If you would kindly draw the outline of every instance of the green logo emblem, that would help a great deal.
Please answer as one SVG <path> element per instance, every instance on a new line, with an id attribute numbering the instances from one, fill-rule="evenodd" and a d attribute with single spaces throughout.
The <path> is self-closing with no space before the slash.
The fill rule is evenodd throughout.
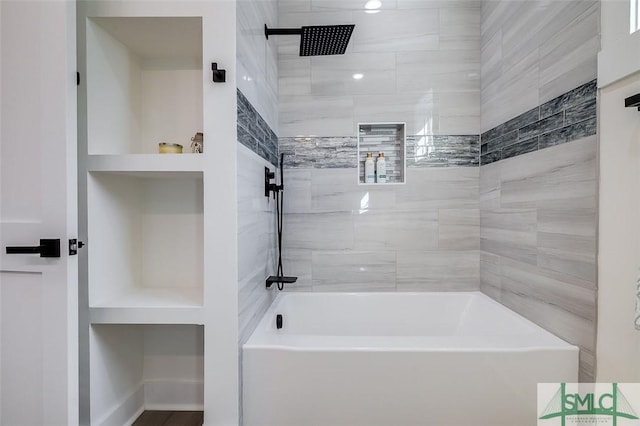
<path id="1" fill-rule="evenodd" d="M 613 426 L 617 426 L 617 418 L 623 418 L 635 420 L 639 418 L 627 399 L 618 387 L 617 383 L 612 383 L 612 388 L 611 393 L 567 393 L 566 387 L 566 383 L 561 383 L 559 388 L 539 417 L 540 420 L 544 420 L 559 417 L 561 421 L 561 425 L 565 426 L 567 417 L 572 416 L 580 416 L 584 419 L 588 418 L 592 419 L 596 416 L 607 416 L 611 417 Z"/>

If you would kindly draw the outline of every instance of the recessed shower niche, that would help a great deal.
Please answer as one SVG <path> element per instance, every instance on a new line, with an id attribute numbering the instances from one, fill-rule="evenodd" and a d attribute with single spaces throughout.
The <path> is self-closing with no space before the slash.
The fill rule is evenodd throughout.
<path id="1" fill-rule="evenodd" d="M 101 17 L 86 19 L 86 61 L 88 154 L 132 154 L 157 153 L 159 142 L 183 144 L 184 152 L 190 152 L 191 137 L 203 130 L 203 76 L 202 53 L 202 19 L 198 17 Z"/>
<path id="2" fill-rule="evenodd" d="M 375 161 L 379 153 L 384 153 L 386 165 L 386 173 L 387 177 L 385 183 L 376 183 L 375 185 L 398 184 L 405 183 L 406 169 L 406 146 L 405 123 L 358 123 L 358 142 L 357 146 L 358 164 L 358 179 L 359 184 L 374 184 L 374 183 L 365 183 L 365 177 L 364 172 L 367 153 L 371 153 Z"/>

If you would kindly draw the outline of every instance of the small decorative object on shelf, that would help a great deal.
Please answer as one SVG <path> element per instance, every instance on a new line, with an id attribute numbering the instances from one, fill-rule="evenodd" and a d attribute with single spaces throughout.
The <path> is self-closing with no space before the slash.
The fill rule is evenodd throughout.
<path id="1" fill-rule="evenodd" d="M 192 143 L 191 144 L 191 152 L 194 153 L 203 153 L 203 133 L 199 132 L 194 135 L 196 136 L 191 138 Z"/>
<path id="2" fill-rule="evenodd" d="M 375 183 L 375 163 L 371 152 L 367 152 L 365 162 L 365 183 Z"/>
<path id="3" fill-rule="evenodd" d="M 183 146 L 179 144 L 163 143 L 159 143 L 159 153 L 164 154 L 169 153 L 178 154 L 183 152 Z"/>
<path id="4" fill-rule="evenodd" d="M 376 164 L 376 183 L 385 183 L 387 182 L 386 177 L 386 163 L 383 152 L 380 152 L 377 159 Z"/>

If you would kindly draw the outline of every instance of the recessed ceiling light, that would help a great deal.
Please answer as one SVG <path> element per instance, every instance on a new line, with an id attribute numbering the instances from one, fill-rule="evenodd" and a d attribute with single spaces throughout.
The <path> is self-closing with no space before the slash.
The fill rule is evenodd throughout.
<path id="1" fill-rule="evenodd" d="M 365 76 L 361 73 L 356 73 L 352 75 L 353 79 L 358 80 L 362 79 Z"/>
<path id="2" fill-rule="evenodd" d="M 365 5 L 365 9 L 369 10 L 373 10 L 380 9 L 382 5 L 382 4 L 381 0 L 369 0 Z"/>

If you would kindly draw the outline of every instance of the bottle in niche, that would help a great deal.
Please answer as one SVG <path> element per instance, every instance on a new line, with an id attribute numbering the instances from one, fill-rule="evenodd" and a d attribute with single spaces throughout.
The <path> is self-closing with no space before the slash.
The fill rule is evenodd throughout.
<path id="1" fill-rule="evenodd" d="M 376 182 L 379 183 L 385 183 L 387 182 L 386 163 L 385 159 L 384 154 L 383 152 L 380 152 L 377 159 L 376 164 Z"/>
<path id="2" fill-rule="evenodd" d="M 366 155 L 365 163 L 364 167 L 365 179 L 365 183 L 375 183 L 375 164 L 374 160 L 372 156 L 372 153 L 368 152 Z"/>

